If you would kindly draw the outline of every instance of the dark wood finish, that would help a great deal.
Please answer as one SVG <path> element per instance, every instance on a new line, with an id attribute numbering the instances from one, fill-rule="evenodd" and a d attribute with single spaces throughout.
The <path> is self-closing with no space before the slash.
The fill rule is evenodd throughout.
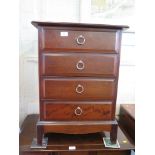
<path id="1" fill-rule="evenodd" d="M 110 133 L 110 139 L 112 143 L 115 143 L 117 139 L 117 134 L 116 134 L 118 129 L 117 124 L 113 124 L 115 125 L 112 125 Z"/>
<path id="2" fill-rule="evenodd" d="M 55 155 L 53 154 L 52 154 L 48 152 L 49 153 L 45 152 L 31 152 L 33 153 L 29 152 L 24 152 L 20 154 L 23 155 Z"/>
<path id="3" fill-rule="evenodd" d="M 56 155 L 130 155 L 130 153 L 128 152 L 125 153 L 125 151 L 120 152 L 116 152 L 112 151 L 108 153 L 98 152 L 88 152 L 90 151 L 86 152 L 80 151 L 78 152 L 62 152 L 54 154 Z"/>
<path id="4" fill-rule="evenodd" d="M 115 110 L 117 94 L 117 88 L 119 69 L 120 56 L 121 36 L 122 30 L 129 27 L 128 26 L 96 24 L 92 24 L 64 23 L 36 22 L 31 23 L 38 28 L 39 64 L 39 86 L 40 108 L 40 119 L 37 125 L 43 127 L 43 135 L 47 132 L 54 132 L 74 134 L 79 134 L 95 132 L 103 132 L 105 129 L 111 133 L 111 138 L 113 142 L 116 140 L 117 124 L 115 120 Z M 91 115 L 84 113 L 79 117 L 75 118 L 72 114 L 76 105 L 72 102 L 78 102 L 80 107 L 77 107 L 77 113 L 81 113 L 81 106 L 85 112 L 92 113 Z M 110 104 L 106 106 L 102 104 L 98 104 L 98 102 L 111 102 L 111 106 Z M 108 120 L 109 121 L 108 125 L 104 122 Z M 52 104 L 44 104 L 49 102 Z M 104 113 L 108 111 L 108 115 Z"/>
<path id="5" fill-rule="evenodd" d="M 37 128 L 37 142 L 40 146 L 42 144 L 42 140 L 44 135 L 44 131 L 43 126 L 36 125 L 38 126 L 36 126 Z"/>
<path id="6" fill-rule="evenodd" d="M 42 56 L 43 61 L 41 62 L 43 63 L 42 65 L 43 67 L 41 73 L 44 76 L 95 76 L 114 77 L 117 75 L 118 71 L 117 66 L 118 62 L 118 58 L 116 54 L 110 55 L 112 54 L 108 54 L 88 53 L 58 53 L 54 52 L 56 53 L 43 53 Z M 77 69 L 78 65 L 84 65 L 84 68 L 82 69 L 81 70 Z M 84 64 L 80 64 L 80 61 L 84 62 L 82 63 Z"/>
<path id="7" fill-rule="evenodd" d="M 59 22 L 60 23 L 54 22 L 38 21 L 33 21 L 31 22 L 36 28 L 40 27 L 44 27 L 42 26 L 46 27 L 53 26 L 51 27 L 55 26 L 59 28 L 60 27 L 65 27 L 63 28 L 68 27 L 66 28 L 71 27 L 75 28 L 74 27 L 76 28 L 78 27 L 87 28 L 95 28 L 99 29 L 97 28 L 112 29 L 116 29 L 116 30 L 120 29 L 120 30 L 124 29 L 128 29 L 130 27 L 126 25 L 116 25 L 104 24 L 100 24 L 84 23 L 75 23 Z"/>
<path id="8" fill-rule="evenodd" d="M 82 134 L 93 133 L 107 131 L 111 131 L 113 125 L 112 126 L 112 122 L 114 124 L 116 123 L 115 121 L 111 121 L 108 123 L 104 121 L 98 122 L 91 121 L 89 122 L 80 122 L 80 123 L 75 121 L 73 122 L 69 121 L 71 122 L 59 122 L 61 123 L 57 122 L 41 122 L 40 120 L 39 124 L 42 126 L 44 126 L 44 131 L 47 133 L 54 132 L 56 131 L 58 133 L 75 134 Z M 62 129 L 63 127 L 63 131 Z"/>
<path id="9" fill-rule="evenodd" d="M 70 121 L 76 120 L 80 120 L 78 121 L 85 120 L 91 120 L 89 121 L 96 120 L 111 120 L 112 115 L 111 112 L 112 106 L 112 102 L 49 102 L 45 101 L 44 103 L 43 101 L 44 107 L 44 115 L 43 120 L 45 120 L 49 121 L 49 120 L 53 121 L 58 120 L 56 121 L 63 120 L 72 120 Z M 93 112 L 93 116 L 92 114 Z"/>
<path id="10" fill-rule="evenodd" d="M 64 100 L 112 100 L 114 97 L 115 80 L 114 79 L 90 78 L 43 78 L 41 82 L 42 90 L 41 98 L 45 99 Z"/>
<path id="11" fill-rule="evenodd" d="M 107 131 L 112 131 L 112 127 L 113 125 L 116 126 L 118 125 L 116 120 L 112 121 L 39 121 L 37 124 L 37 126 L 42 126 L 44 127 L 44 131 L 45 133 L 54 132 L 56 131 L 58 133 L 77 134 L 82 134 L 91 133 Z M 63 127 L 63 131 L 62 129 Z"/>
<path id="12" fill-rule="evenodd" d="M 116 31 L 106 32 L 106 30 L 102 30 L 98 32 L 94 31 L 88 31 L 84 30 L 83 32 L 81 29 L 81 31 L 65 29 L 63 27 L 59 30 L 48 27 L 49 28 L 44 27 L 41 31 L 42 35 L 41 42 L 41 49 L 44 50 L 52 50 L 57 49 L 68 50 L 68 49 L 72 50 L 81 49 L 79 50 L 99 51 L 114 52 L 118 52 L 117 49 L 117 43 L 119 38 L 119 34 Z M 80 45 L 77 42 L 78 37 L 82 35 L 85 39 L 85 40 L 84 44 Z M 66 36 L 61 36 L 61 32 L 62 34 L 63 32 L 67 32 L 69 34 Z"/>
<path id="13" fill-rule="evenodd" d="M 122 127 L 124 132 L 125 130 L 126 134 L 127 134 L 131 137 L 134 142 L 135 142 L 135 105 L 133 104 L 121 104 L 120 109 L 119 119 L 119 123 L 121 127 L 121 129 Z"/>
<path id="14" fill-rule="evenodd" d="M 22 126 L 21 132 L 19 138 L 19 142 L 20 146 L 19 147 L 20 151 L 20 155 L 71 155 L 80 155 L 78 154 L 85 155 L 130 155 L 130 151 L 135 149 L 134 144 L 129 141 L 129 137 L 126 136 L 118 126 L 117 137 L 120 144 L 120 149 L 117 149 L 105 148 L 102 140 L 102 136 L 101 135 L 97 133 L 80 135 L 57 134 L 55 133 L 46 134 L 46 138 L 47 136 L 49 141 L 47 149 L 30 149 L 30 146 L 33 138 L 36 137 L 36 124 L 38 120 L 38 115 L 30 115 L 28 116 L 27 116 Z M 76 150 L 70 151 L 68 150 L 69 146 L 76 146 Z M 108 132 L 103 132 L 103 136 L 108 135 Z M 126 140 L 126 143 L 122 142 Z"/>

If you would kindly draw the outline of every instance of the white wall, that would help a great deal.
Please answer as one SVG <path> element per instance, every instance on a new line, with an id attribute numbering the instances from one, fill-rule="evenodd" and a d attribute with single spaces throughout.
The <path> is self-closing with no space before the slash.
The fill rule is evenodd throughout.
<path id="1" fill-rule="evenodd" d="M 20 126 L 27 114 L 38 113 L 39 109 L 38 90 L 38 75 L 37 46 L 37 29 L 32 26 L 31 23 L 32 20 L 37 20 L 67 22 L 84 22 L 88 12 L 85 14 L 83 6 L 83 1 L 79 0 L 21 0 L 20 3 L 20 45 L 19 49 L 20 53 L 19 52 L 20 68 L 20 104 Z M 135 36 L 134 32 L 128 32 L 124 33 L 123 32 L 122 43 L 121 61 L 120 72 L 118 89 L 117 108 L 117 114 L 119 110 L 119 104 L 124 103 L 134 103 L 135 101 L 134 97 L 135 85 Z"/>
<path id="2" fill-rule="evenodd" d="M 20 26 L 19 24 L 20 30 L 20 41 L 19 53 L 20 73 L 20 97 L 19 101 L 20 103 L 19 107 L 20 121 L 20 126 L 22 121 L 23 121 L 27 114 L 34 113 L 38 113 L 39 104 L 37 103 L 39 102 L 38 97 L 38 86 L 37 53 L 37 29 L 33 26 L 31 25 L 31 21 L 34 20 L 40 20 L 64 22 L 78 22 L 79 20 L 79 0 L 21 0 L 20 3 Z"/>

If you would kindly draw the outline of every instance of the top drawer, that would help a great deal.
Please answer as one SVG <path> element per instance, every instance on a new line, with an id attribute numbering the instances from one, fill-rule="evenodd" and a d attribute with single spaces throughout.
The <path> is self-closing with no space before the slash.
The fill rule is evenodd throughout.
<path id="1" fill-rule="evenodd" d="M 57 50 L 55 49 L 59 50 L 63 49 L 64 50 L 84 50 L 108 52 L 113 53 L 118 51 L 119 41 L 119 33 L 116 31 L 90 31 L 70 30 L 57 30 L 50 28 L 42 28 L 40 32 L 41 32 L 41 49 L 44 50 L 53 50 L 51 49 Z"/>

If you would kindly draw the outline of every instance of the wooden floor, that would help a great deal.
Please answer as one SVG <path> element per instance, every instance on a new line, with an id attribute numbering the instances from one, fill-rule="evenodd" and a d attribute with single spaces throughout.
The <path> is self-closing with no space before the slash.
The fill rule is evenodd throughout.
<path id="1" fill-rule="evenodd" d="M 118 131 L 118 140 L 120 144 L 121 149 L 117 149 L 105 148 L 102 139 L 101 135 L 99 133 L 82 135 L 76 135 L 56 134 L 47 134 L 49 140 L 48 145 L 46 149 L 30 149 L 30 146 L 33 138 L 36 137 L 36 126 L 35 126 L 38 119 L 38 115 L 28 115 L 23 124 L 21 129 L 20 138 L 19 136 L 20 144 L 20 155 L 102 155 L 130 155 L 131 150 L 134 150 L 134 143 L 130 137 L 128 137 L 124 134 L 120 128 L 119 126 Z M 69 146 L 74 146 L 77 148 L 73 151 L 69 150 Z M 105 133 L 106 136 L 109 136 L 109 133 Z"/>

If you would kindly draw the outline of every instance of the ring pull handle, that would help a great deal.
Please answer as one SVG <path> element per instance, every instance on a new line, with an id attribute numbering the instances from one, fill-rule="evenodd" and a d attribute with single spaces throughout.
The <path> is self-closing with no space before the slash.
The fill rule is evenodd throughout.
<path id="1" fill-rule="evenodd" d="M 85 39 L 83 35 L 79 35 L 76 40 L 77 44 L 79 45 L 83 45 L 85 43 Z"/>
<path id="2" fill-rule="evenodd" d="M 77 115 L 78 116 L 82 114 L 83 111 L 82 110 L 80 107 L 77 107 L 74 112 L 76 116 Z"/>
<path id="3" fill-rule="evenodd" d="M 77 62 L 76 67 L 78 70 L 83 70 L 85 66 L 84 62 L 81 60 Z"/>
<path id="4" fill-rule="evenodd" d="M 84 87 L 82 85 L 78 84 L 78 86 L 76 88 L 76 93 L 81 94 L 82 94 L 83 91 L 84 93 Z"/>

